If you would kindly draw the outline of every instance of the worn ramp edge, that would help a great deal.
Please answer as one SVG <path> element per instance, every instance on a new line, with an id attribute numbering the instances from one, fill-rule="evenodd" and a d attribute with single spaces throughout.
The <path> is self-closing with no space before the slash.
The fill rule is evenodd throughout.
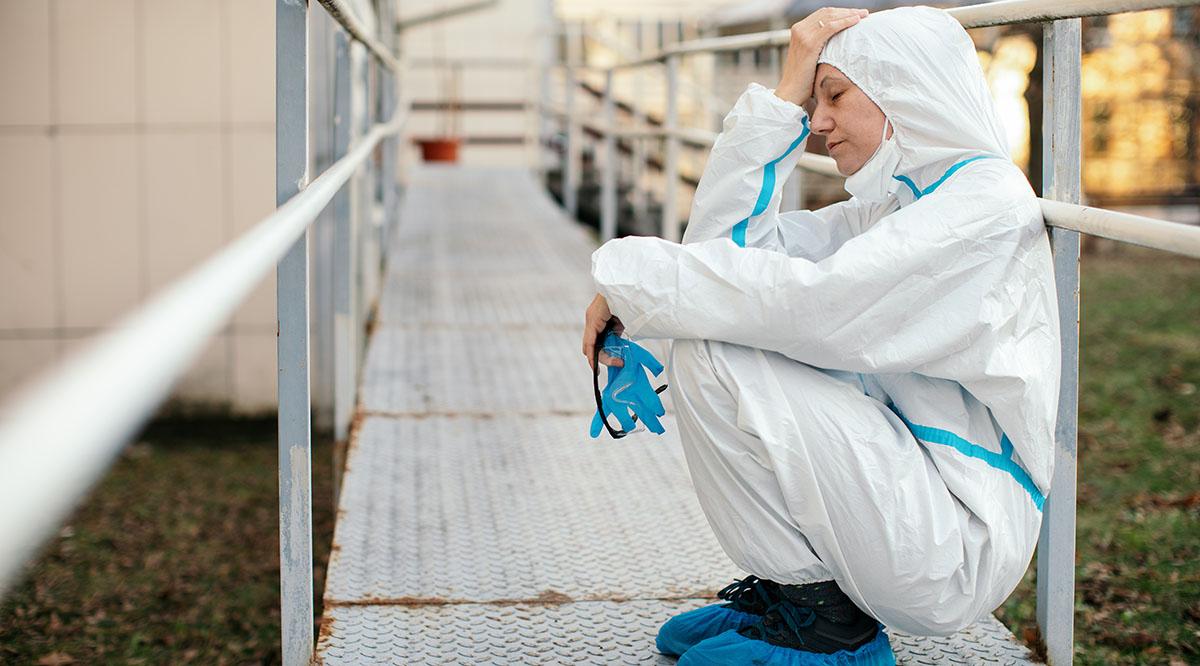
<path id="1" fill-rule="evenodd" d="M 521 604 L 505 605 L 473 604 L 442 606 L 348 606 L 332 608 L 326 616 L 318 648 L 321 662 L 330 666 L 349 664 L 674 664 L 676 660 L 656 652 L 653 639 L 661 623 L 671 616 L 712 602 L 704 599 L 670 601 L 582 602 L 559 604 Z M 1030 654 L 995 618 L 988 618 L 949 638 L 932 639 L 888 632 L 899 665 L 953 665 L 1020 666 L 1033 663 Z"/>

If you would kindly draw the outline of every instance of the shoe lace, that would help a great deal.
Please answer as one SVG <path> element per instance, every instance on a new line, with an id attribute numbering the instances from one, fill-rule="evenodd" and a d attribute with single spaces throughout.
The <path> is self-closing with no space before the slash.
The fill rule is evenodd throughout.
<path id="1" fill-rule="evenodd" d="M 812 625 L 816 618 L 816 613 L 812 608 L 796 605 L 785 600 L 775 604 L 767 612 L 762 621 L 743 630 L 744 635 L 759 640 L 781 645 L 805 645 L 801 630 Z"/>
<path id="2" fill-rule="evenodd" d="M 760 613 L 771 605 L 773 601 L 770 597 L 763 580 L 756 576 L 750 575 L 743 579 L 735 581 L 719 591 L 717 597 L 729 603 L 737 610 L 748 610 L 757 608 Z"/>

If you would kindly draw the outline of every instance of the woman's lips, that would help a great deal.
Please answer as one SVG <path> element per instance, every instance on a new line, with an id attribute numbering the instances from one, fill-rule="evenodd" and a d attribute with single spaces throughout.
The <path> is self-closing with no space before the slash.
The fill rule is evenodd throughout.
<path id="1" fill-rule="evenodd" d="M 831 151 L 836 147 L 842 144 L 844 142 L 840 141 L 834 141 L 836 142 L 831 142 L 827 144 L 827 151 Z"/>

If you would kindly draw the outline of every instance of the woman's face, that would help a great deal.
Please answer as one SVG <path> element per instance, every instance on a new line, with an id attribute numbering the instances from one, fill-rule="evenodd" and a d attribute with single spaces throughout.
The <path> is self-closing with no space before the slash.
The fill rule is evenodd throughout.
<path id="1" fill-rule="evenodd" d="M 814 91 L 817 104 L 812 120 L 812 131 L 825 137 L 829 154 L 835 160 L 839 173 L 848 176 L 856 172 L 876 151 L 881 141 L 885 118 L 884 114 L 874 102 L 836 68 L 826 63 L 820 63 L 816 69 Z M 889 126 L 888 137 L 892 131 Z"/>

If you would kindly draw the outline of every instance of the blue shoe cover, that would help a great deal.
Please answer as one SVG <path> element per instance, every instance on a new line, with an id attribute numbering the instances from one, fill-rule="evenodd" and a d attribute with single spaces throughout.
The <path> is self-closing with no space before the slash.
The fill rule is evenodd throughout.
<path id="1" fill-rule="evenodd" d="M 656 639 L 656 645 L 659 652 L 669 656 L 681 655 L 700 642 L 728 631 L 733 631 L 760 621 L 763 616 L 730 609 L 727 604 L 721 603 L 702 607 L 674 616 L 661 626 Z"/>
<path id="2" fill-rule="evenodd" d="M 699 643 L 684 653 L 676 666 L 732 666 L 755 665 L 788 666 L 894 666 L 896 662 L 885 631 L 881 626 L 876 637 L 853 651 L 847 650 L 827 654 L 810 652 L 778 646 L 743 636 L 734 629 Z"/>

